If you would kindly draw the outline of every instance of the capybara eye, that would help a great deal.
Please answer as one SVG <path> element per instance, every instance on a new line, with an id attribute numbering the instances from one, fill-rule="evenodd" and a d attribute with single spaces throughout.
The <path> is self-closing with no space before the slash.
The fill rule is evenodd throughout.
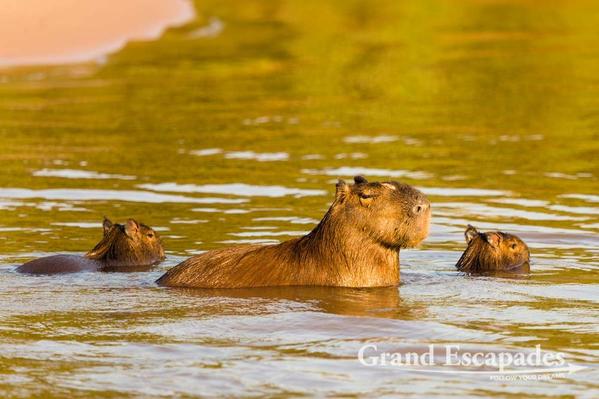
<path id="1" fill-rule="evenodd" d="M 365 199 L 372 198 L 373 196 L 374 195 L 369 195 L 365 193 L 360 193 L 359 196 L 360 198 Z"/>
<path id="2" fill-rule="evenodd" d="M 154 234 L 152 233 L 148 233 L 147 236 L 149 238 L 153 238 L 154 236 Z"/>
<path id="3" fill-rule="evenodd" d="M 513 243 L 511 246 L 512 249 L 516 249 L 517 245 L 516 243 Z"/>

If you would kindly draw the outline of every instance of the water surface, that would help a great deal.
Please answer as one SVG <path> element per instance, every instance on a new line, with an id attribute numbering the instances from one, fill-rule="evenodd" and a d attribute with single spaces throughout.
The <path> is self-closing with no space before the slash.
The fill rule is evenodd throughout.
<path id="1" fill-rule="evenodd" d="M 592 2 L 459 1 L 395 2 L 343 1 L 320 3 L 204 1 L 195 3 L 197 19 L 153 42 L 133 43 L 101 64 L 0 70 L 0 338 L 0 396 L 82 397 L 93 394 L 109 397 L 141 397 L 175 395 L 283 395 L 471 397 L 536 395 L 597 398 L 599 224 L 598 141 L 599 115 L 599 8 Z M 164 289 L 153 283 L 163 272 L 192 254 L 237 243 L 275 243 L 311 230 L 331 203 L 336 178 L 350 179 L 356 173 L 372 179 L 395 179 L 420 187 L 434 204 L 431 236 L 420 248 L 401 252 L 401 286 L 397 289 L 280 288 L 225 291 Z M 569 361 L 589 368 L 553 381 L 499 382 L 480 376 L 438 375 L 361 367 L 355 356 L 361 345 L 373 342 L 388 348 L 454 343 L 490 351 L 529 349 L 540 343 L 545 350 L 565 352 Z M 99 240 L 103 214 L 120 221 L 133 216 L 157 228 L 164 239 L 168 260 L 150 272 L 31 277 L 14 273 L 16 264 L 48 253 L 84 253 Z M 532 273 L 524 278 L 466 277 L 453 268 L 465 245 L 462 231 L 469 222 L 482 230 L 499 228 L 519 235 L 532 247 Z"/>

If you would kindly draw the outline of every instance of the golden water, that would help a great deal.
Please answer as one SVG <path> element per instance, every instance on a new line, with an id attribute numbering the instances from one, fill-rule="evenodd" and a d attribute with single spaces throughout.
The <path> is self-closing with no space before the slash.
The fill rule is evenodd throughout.
<path id="1" fill-rule="evenodd" d="M 466 397 L 541 395 L 597 397 L 598 325 L 599 194 L 599 6 L 592 2 L 464 1 L 381 2 L 355 1 L 318 2 L 198 1 L 196 22 L 170 31 L 155 42 L 133 43 L 101 64 L 0 70 L 0 396 L 81 397 L 92 394 L 114 397 L 166 395 L 310 395 Z M 276 242 L 308 232 L 328 208 L 337 177 L 349 179 L 356 173 L 372 179 L 395 179 L 420 187 L 434 204 L 431 236 L 419 249 L 402 251 L 400 289 L 354 290 L 311 288 L 201 291 L 158 288 L 153 281 L 171 266 L 200 251 L 243 242 Z M 484 350 L 542 349 L 565 352 L 568 361 L 588 368 L 554 381 L 495 382 L 481 376 L 439 375 L 362 367 L 355 358 L 359 346 L 373 342 L 386 347 L 451 343 Z M 120 221 L 133 216 L 158 229 L 164 237 L 168 260 L 148 273 L 91 273 L 35 278 L 14 273 L 16 264 L 48 253 L 83 253 L 99 240 L 103 214 Z M 464 247 L 463 232 L 467 222 L 483 230 L 498 228 L 520 235 L 532 248 L 532 274 L 525 279 L 471 278 L 456 274 L 454 265 Z"/>

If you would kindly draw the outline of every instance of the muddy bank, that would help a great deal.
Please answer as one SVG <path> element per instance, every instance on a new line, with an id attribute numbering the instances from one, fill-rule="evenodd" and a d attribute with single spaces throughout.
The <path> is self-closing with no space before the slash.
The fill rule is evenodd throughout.
<path id="1" fill-rule="evenodd" d="M 51 2 L 43 0 L 5 0 L 0 17 L 0 67 L 46 64 L 59 64 L 95 60 L 118 50 L 131 40 L 151 40 L 159 37 L 166 28 L 183 24 L 191 20 L 195 15 L 192 3 L 186 0 L 106 0 L 99 2 L 72 0 L 55 0 Z"/>

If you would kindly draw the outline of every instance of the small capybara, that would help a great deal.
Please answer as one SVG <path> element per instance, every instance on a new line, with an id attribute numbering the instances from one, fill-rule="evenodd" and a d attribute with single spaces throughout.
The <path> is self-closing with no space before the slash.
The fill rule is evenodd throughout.
<path id="1" fill-rule="evenodd" d="M 528 273 L 530 269 L 529 261 L 530 255 L 528 247 L 521 239 L 514 235 L 502 232 L 490 232 L 482 233 L 469 224 L 464 234 L 468 246 L 458 261 L 456 266 L 459 271 L 475 274 L 482 273 L 511 272 L 509 273 Z"/>
<path id="2" fill-rule="evenodd" d="M 399 282 L 399 252 L 401 248 L 414 247 L 427 237 L 431 215 L 430 204 L 424 194 L 409 185 L 396 182 L 368 182 L 363 176 L 355 176 L 353 186 L 341 180 L 337 183 L 335 199 L 318 225 L 308 235 L 273 245 L 245 245 L 210 251 L 191 258 L 174 267 L 158 279 L 157 283 L 164 286 L 198 288 L 230 288 L 280 286 L 313 286 L 368 287 L 396 286 Z"/>
<path id="3" fill-rule="evenodd" d="M 85 271 L 136 271 L 135 267 L 152 265 L 161 261 L 165 256 L 159 235 L 150 227 L 130 219 L 124 224 L 114 224 L 104 217 L 103 226 L 103 238 L 94 248 L 83 256 L 71 255 L 54 255 L 33 260 L 22 265 L 17 268 L 18 272 L 33 274 L 48 274 L 69 273 Z"/>

